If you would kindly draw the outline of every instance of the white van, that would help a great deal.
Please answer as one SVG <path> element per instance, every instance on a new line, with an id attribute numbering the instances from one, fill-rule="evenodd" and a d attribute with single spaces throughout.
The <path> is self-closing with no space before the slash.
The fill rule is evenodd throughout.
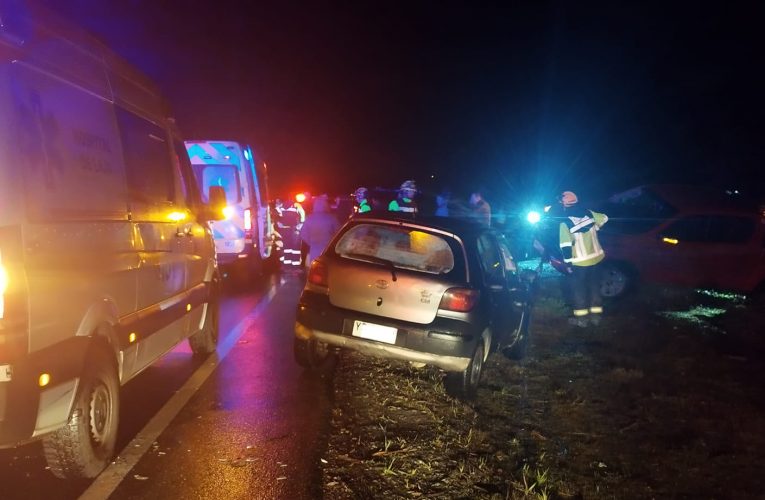
<path id="1" fill-rule="evenodd" d="M 235 141 L 213 140 L 194 140 L 185 143 L 198 185 L 204 194 L 212 186 L 219 186 L 225 190 L 227 205 L 225 212 L 226 218 L 212 223 L 218 262 L 225 274 L 231 273 L 237 281 L 244 282 L 261 274 L 265 263 L 271 258 L 273 243 L 273 230 L 270 212 L 266 164 L 257 157 L 249 145 Z"/>
<path id="2" fill-rule="evenodd" d="M 218 334 L 218 274 L 209 222 L 223 210 L 222 189 L 213 189 L 210 205 L 202 204 L 182 140 L 169 116 L 169 108 L 151 82 L 93 38 L 29 2 L 0 2 L 0 448 L 41 438 L 50 470 L 58 477 L 94 477 L 107 465 L 115 450 L 120 401 L 119 388 L 187 337 L 195 354 L 214 351 Z"/>

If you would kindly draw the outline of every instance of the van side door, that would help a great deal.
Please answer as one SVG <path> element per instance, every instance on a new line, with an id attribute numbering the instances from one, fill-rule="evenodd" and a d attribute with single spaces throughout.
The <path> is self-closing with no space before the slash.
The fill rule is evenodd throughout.
<path id="1" fill-rule="evenodd" d="M 186 275 L 184 249 L 184 241 L 176 236 L 178 224 L 174 217 L 183 207 L 177 207 L 174 168 L 167 131 L 156 123 L 119 107 L 115 107 L 125 161 L 130 213 L 134 234 L 134 247 L 140 258 L 136 272 L 138 284 L 137 289 L 137 302 L 138 316 L 133 326 L 139 342 L 136 364 L 138 370 L 147 365 L 173 347 L 183 336 L 187 328 L 182 294 L 186 287 Z"/>

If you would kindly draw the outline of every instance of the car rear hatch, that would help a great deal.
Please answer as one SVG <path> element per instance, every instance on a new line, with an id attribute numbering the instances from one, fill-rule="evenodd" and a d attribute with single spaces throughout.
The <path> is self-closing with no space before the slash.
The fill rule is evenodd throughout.
<path id="1" fill-rule="evenodd" d="M 398 225 L 359 224 L 350 228 L 338 241 L 334 248 L 335 254 L 328 262 L 329 303 L 337 307 L 388 318 L 423 324 L 431 323 L 436 316 L 443 293 L 464 278 L 464 263 L 460 245 L 450 236 L 431 233 Z"/>

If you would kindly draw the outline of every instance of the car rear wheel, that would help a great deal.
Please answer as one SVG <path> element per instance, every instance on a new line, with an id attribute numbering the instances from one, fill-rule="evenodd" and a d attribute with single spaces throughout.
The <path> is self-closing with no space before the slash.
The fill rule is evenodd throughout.
<path id="1" fill-rule="evenodd" d="M 482 372 L 484 357 L 484 343 L 481 339 L 477 344 L 470 362 L 465 370 L 461 372 L 447 372 L 444 381 L 444 385 L 447 393 L 454 397 L 462 399 L 471 399 L 475 397 Z"/>
<path id="2" fill-rule="evenodd" d="M 614 298 L 622 296 L 628 291 L 633 282 L 633 278 L 624 267 L 614 263 L 607 262 L 603 264 L 600 273 L 600 288 L 601 296 L 610 298 Z"/>
<path id="3" fill-rule="evenodd" d="M 317 341 L 315 338 L 310 340 L 295 338 L 293 348 L 294 358 L 298 365 L 308 370 L 318 370 L 327 366 L 331 359 L 332 355 L 332 350 L 326 343 Z"/>
<path id="4" fill-rule="evenodd" d="M 94 478 L 106 467 L 114 454 L 117 435 L 119 412 L 119 383 L 114 363 L 109 360 L 106 355 L 100 353 L 88 360 L 88 366 L 80 381 L 72 412 L 66 425 L 43 439 L 44 454 L 51 471 L 56 477 L 73 479 Z"/>

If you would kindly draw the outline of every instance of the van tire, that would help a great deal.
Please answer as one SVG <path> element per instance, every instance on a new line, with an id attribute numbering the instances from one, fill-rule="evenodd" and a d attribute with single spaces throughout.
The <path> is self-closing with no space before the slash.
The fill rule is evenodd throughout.
<path id="1" fill-rule="evenodd" d="M 202 329 L 188 338 L 190 348 L 194 356 L 207 356 L 216 350 L 218 342 L 219 332 L 219 319 L 220 315 L 219 306 L 219 294 L 217 280 L 212 283 L 211 295 L 206 305 L 205 317 Z"/>
<path id="2" fill-rule="evenodd" d="M 115 364 L 104 354 L 98 353 L 96 357 L 87 360 L 87 365 L 78 385 L 77 393 L 72 412 L 66 425 L 43 439 L 43 450 L 49 468 L 56 477 L 64 479 L 91 479 L 96 477 L 108 464 L 114 455 L 118 428 L 120 399 L 119 394 L 120 387 Z"/>
<path id="3" fill-rule="evenodd" d="M 465 370 L 460 372 L 447 372 L 444 380 L 444 384 L 447 394 L 459 399 L 470 400 L 475 397 L 482 372 L 484 361 L 484 342 L 482 338 L 476 344 L 471 361 Z"/>

